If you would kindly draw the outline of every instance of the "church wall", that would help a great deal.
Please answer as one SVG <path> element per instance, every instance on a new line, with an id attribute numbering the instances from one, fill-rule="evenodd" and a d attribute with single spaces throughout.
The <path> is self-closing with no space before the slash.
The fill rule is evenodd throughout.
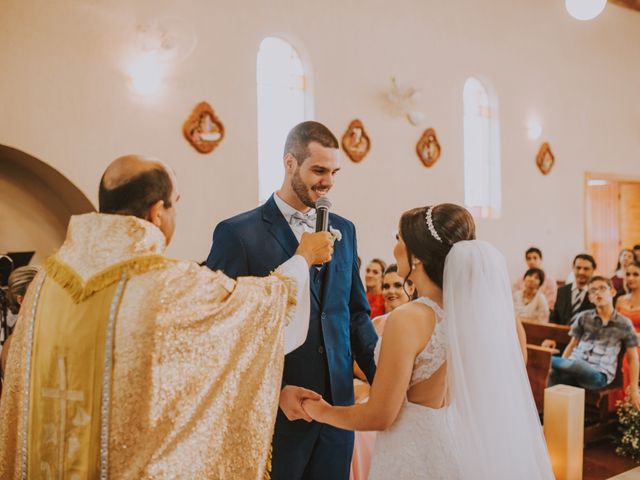
<path id="1" fill-rule="evenodd" d="M 37 252 L 31 262 L 35 264 L 40 264 L 46 259 L 46 254 L 50 253 L 60 245 L 64 239 L 67 225 L 67 220 L 70 213 L 54 192 L 43 182 L 23 170 L 15 169 L 9 169 L 4 165 L 0 165 L 0 220 L 0 251 L 14 252 L 19 251 L 33 251 Z"/>
<path id="2" fill-rule="evenodd" d="M 500 220 L 478 220 L 479 236 L 495 243 L 506 254 L 513 277 L 523 271 L 523 250 L 532 244 L 542 247 L 548 272 L 563 279 L 574 254 L 584 249 L 584 172 L 591 171 L 638 175 L 640 100 L 636 92 L 640 77 L 637 49 L 640 14 L 611 5 L 593 22 L 579 22 L 569 17 L 560 1 L 491 0 L 450 2 L 399 0 L 395 2 L 327 0 L 323 2 L 196 0 L 181 2 L 156 1 L 118 2 L 11 0 L 4 2 L 0 23 L 0 106 L 0 143 L 18 148 L 58 169 L 97 204 L 97 185 L 103 168 L 118 155 L 137 152 L 160 157 L 176 170 L 182 197 L 178 210 L 178 229 L 169 254 L 201 261 L 208 253 L 212 229 L 219 220 L 257 205 L 256 51 L 263 36 L 280 35 L 291 41 L 312 64 L 316 119 L 328 125 L 340 137 L 353 117 L 362 119 L 372 140 L 371 154 L 359 165 L 346 159 L 332 196 L 335 210 L 353 220 L 358 228 L 360 254 L 364 260 L 376 256 L 392 260 L 393 235 L 400 212 L 414 206 L 440 202 L 463 203 L 462 87 L 469 74 L 485 79 L 498 96 L 501 131 L 503 206 Z M 182 18 L 197 34 L 198 44 L 188 59 L 172 68 L 159 95 L 142 99 L 132 92 L 122 66 L 136 22 L 167 16 Z M 196 153 L 182 137 L 181 126 L 194 105 L 203 99 L 211 103 L 226 127 L 226 138 L 211 156 Z M 427 116 L 421 128 L 389 114 L 382 99 L 392 76 L 423 90 L 418 106 Z M 413 151 L 422 131 L 434 126 L 442 144 L 442 157 L 433 168 L 423 168 Z M 547 178 L 538 173 L 533 161 L 540 141 L 549 140 L 558 162 Z M 541 139 L 533 142 L 526 137 L 526 122 L 535 116 L 544 128 Z"/>

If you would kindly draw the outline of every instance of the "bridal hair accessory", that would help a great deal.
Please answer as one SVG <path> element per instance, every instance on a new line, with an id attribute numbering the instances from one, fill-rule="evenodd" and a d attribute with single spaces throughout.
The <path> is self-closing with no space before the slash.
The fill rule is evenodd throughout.
<path id="1" fill-rule="evenodd" d="M 432 218 L 432 212 L 435 206 L 431 206 L 427 211 L 426 216 L 425 215 L 427 226 L 428 228 L 433 237 L 441 243 L 442 243 L 442 240 L 435 229 Z"/>

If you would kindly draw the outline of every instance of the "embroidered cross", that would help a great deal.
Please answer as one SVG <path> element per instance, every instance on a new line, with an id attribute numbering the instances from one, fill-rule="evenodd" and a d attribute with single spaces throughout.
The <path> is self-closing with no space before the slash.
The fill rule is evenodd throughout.
<path id="1" fill-rule="evenodd" d="M 46 398 L 58 399 L 60 408 L 59 423 L 57 430 L 58 442 L 58 478 L 62 480 L 64 473 L 63 467 L 64 463 L 64 454 L 66 422 L 66 411 L 67 401 L 81 402 L 84 401 L 84 394 L 80 391 L 67 390 L 66 379 L 66 370 L 64 357 L 58 357 L 58 388 L 42 388 L 42 396 Z"/>

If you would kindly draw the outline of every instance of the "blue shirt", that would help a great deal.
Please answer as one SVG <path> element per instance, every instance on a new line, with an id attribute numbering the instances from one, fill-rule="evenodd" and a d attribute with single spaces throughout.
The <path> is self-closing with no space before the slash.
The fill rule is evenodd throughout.
<path id="1" fill-rule="evenodd" d="M 592 309 L 578 313 L 574 318 L 569 335 L 580 340 L 570 356 L 569 359 L 579 359 L 585 361 L 597 370 L 605 374 L 608 382 L 613 381 L 616 373 L 618 358 L 621 348 L 638 347 L 638 337 L 631 321 L 627 318 L 614 311 L 608 323 L 604 325 L 596 310 Z"/>

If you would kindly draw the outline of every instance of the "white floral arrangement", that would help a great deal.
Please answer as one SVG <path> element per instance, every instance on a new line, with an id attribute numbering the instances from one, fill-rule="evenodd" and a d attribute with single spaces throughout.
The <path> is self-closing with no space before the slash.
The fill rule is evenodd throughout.
<path id="1" fill-rule="evenodd" d="M 335 241 L 341 241 L 342 237 L 342 235 L 341 231 L 330 226 L 329 231 Z"/>
<path id="2" fill-rule="evenodd" d="M 621 435 L 617 442 L 616 453 L 621 456 L 630 457 L 640 464 L 640 411 L 629 402 L 629 398 L 626 398 L 624 402 L 617 402 L 617 415 L 620 426 L 619 428 Z"/>

